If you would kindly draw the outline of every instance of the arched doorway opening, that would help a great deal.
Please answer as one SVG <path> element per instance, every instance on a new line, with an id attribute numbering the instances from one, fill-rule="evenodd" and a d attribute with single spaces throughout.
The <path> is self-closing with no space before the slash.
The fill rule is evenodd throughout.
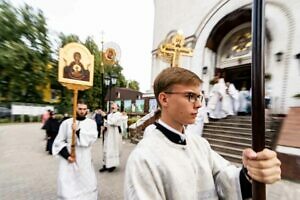
<path id="1" fill-rule="evenodd" d="M 251 86 L 251 18 L 251 9 L 239 9 L 229 14 L 219 21 L 211 32 L 208 39 L 206 44 L 206 48 L 208 48 L 215 53 L 215 69 L 214 67 L 215 74 L 220 71 L 226 82 L 232 82 L 239 91 L 242 87 L 246 87 L 249 90 Z"/>
<path id="2" fill-rule="evenodd" d="M 251 66 L 250 64 L 246 64 L 244 65 L 236 66 L 225 68 L 223 71 L 226 83 L 227 82 L 229 82 L 234 84 L 236 88 L 236 89 L 241 90 L 242 87 L 246 87 L 247 90 L 250 90 L 251 86 Z"/>
<path id="3" fill-rule="evenodd" d="M 251 45 L 252 47 L 251 38 L 251 30 L 250 23 L 245 23 L 236 27 L 225 36 L 220 45 L 217 52 L 217 65 L 216 69 L 222 71 L 223 76 L 226 82 L 234 83 L 236 89 L 241 90 L 242 87 L 246 87 L 249 90 L 251 86 Z"/>
<path id="4" fill-rule="evenodd" d="M 215 73 L 220 72 L 225 77 L 225 81 L 233 83 L 239 91 L 242 87 L 246 87 L 249 90 L 251 86 L 251 51 L 252 47 L 251 38 L 251 9 L 246 7 L 237 10 L 229 14 L 220 20 L 211 31 L 206 43 L 205 47 L 215 54 L 214 59 L 215 57 L 214 65 L 213 65 Z M 270 35 L 267 29 L 266 32 L 266 42 L 270 41 Z"/>

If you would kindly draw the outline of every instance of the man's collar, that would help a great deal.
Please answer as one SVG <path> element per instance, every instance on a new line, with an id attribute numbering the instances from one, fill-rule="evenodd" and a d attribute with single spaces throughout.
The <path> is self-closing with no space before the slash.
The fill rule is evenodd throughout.
<path id="1" fill-rule="evenodd" d="M 82 121 L 86 119 L 86 117 L 85 116 L 81 117 L 83 116 L 78 116 L 75 118 L 79 121 Z"/>
<path id="2" fill-rule="evenodd" d="M 186 137 L 185 135 L 181 133 L 169 126 L 165 123 L 160 120 L 157 120 L 159 121 L 154 123 L 154 124 L 158 130 L 160 130 L 171 142 L 182 145 L 186 145 Z"/>

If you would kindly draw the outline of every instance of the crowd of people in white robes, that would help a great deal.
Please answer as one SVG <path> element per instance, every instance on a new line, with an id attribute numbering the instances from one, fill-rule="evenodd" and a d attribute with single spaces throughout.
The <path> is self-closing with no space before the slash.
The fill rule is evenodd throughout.
<path id="1" fill-rule="evenodd" d="M 209 123 L 209 119 L 220 119 L 228 117 L 226 116 L 239 115 L 246 115 L 251 113 L 251 92 L 246 87 L 242 87 L 240 91 L 236 89 L 233 83 L 225 82 L 224 78 L 218 78 L 218 80 L 212 87 L 209 94 L 207 99 L 204 97 L 201 106 L 198 110 L 197 116 L 194 124 L 191 124 L 186 127 L 187 132 L 196 133 L 199 135 L 202 135 L 204 124 Z M 202 92 L 205 97 L 204 91 Z"/>
<path id="2" fill-rule="evenodd" d="M 220 119 L 225 118 L 228 116 L 236 115 L 239 114 L 243 115 L 248 114 L 250 113 L 251 103 L 250 99 L 251 101 L 250 91 L 249 91 L 244 87 L 242 87 L 241 91 L 237 90 L 233 83 L 227 82 L 225 84 L 225 82 L 224 78 L 219 78 L 217 82 L 213 86 L 210 92 L 209 96 L 208 105 L 208 109 L 209 117 L 213 119 Z"/>

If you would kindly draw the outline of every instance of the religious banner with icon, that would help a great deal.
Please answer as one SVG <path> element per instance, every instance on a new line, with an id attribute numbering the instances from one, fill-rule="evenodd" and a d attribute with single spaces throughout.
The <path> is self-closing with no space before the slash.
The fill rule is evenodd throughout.
<path id="1" fill-rule="evenodd" d="M 85 46 L 77 43 L 69 43 L 59 50 L 59 68 L 58 73 L 59 81 L 63 84 L 74 84 L 78 85 L 91 86 L 93 85 L 94 63 L 94 57 Z"/>
<path id="2" fill-rule="evenodd" d="M 94 67 L 94 56 L 90 52 L 84 45 L 77 43 L 69 43 L 59 50 L 59 63 L 58 76 L 58 80 L 61 84 L 74 92 L 73 99 L 73 123 L 76 123 L 76 114 L 77 106 L 78 90 L 85 90 L 89 88 L 93 85 Z M 76 153 L 75 149 L 76 139 L 75 130 L 72 130 L 71 150 L 70 155 L 73 159 L 76 159 Z"/>

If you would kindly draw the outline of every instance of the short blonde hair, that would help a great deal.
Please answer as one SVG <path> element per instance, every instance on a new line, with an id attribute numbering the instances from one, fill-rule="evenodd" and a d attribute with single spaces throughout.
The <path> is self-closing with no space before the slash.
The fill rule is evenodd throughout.
<path id="1" fill-rule="evenodd" d="M 194 86 L 201 85 L 202 81 L 195 73 L 189 70 L 182 68 L 176 67 L 172 67 L 174 68 L 167 68 L 160 72 L 156 78 L 153 85 L 155 97 L 158 103 L 159 106 L 160 104 L 158 100 L 158 95 L 162 92 L 167 91 L 171 91 L 173 86 L 176 84 L 185 85 L 190 85 Z"/>

